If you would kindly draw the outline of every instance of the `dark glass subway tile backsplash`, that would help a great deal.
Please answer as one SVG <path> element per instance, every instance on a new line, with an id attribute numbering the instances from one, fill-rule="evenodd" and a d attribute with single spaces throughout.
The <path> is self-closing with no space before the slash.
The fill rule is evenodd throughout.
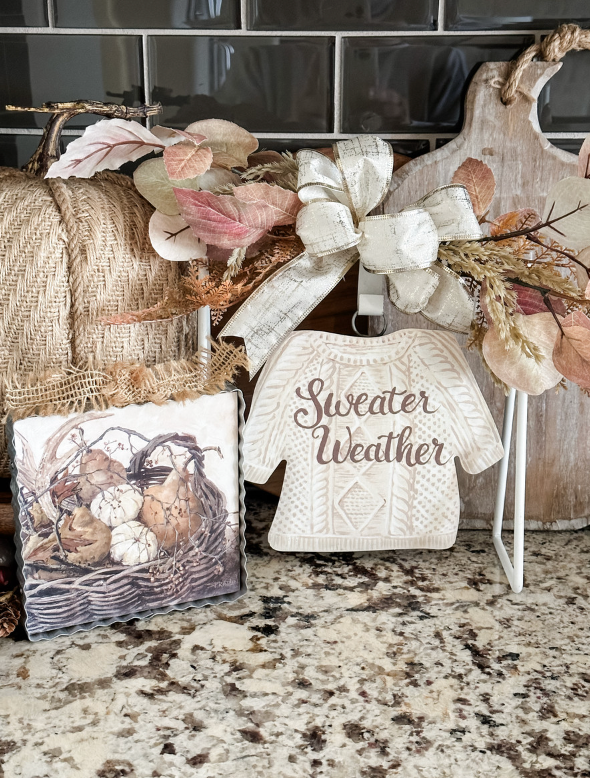
<path id="1" fill-rule="evenodd" d="M 213 116 L 235 121 L 251 131 L 268 132 L 331 132 L 333 75 L 333 43 L 331 38 L 231 37 L 179 37 L 167 36 L 151 38 L 153 98 L 161 102 L 165 108 L 161 121 L 169 126 L 182 127 L 192 121 Z"/>
<path id="2" fill-rule="evenodd" d="M 459 130 L 461 124 L 462 100 L 469 79 L 480 62 L 509 60 L 524 46 L 534 40 L 516 36 L 509 39 L 475 36 L 471 37 L 387 38 L 348 38 L 344 44 L 343 127 L 345 132 L 446 132 Z"/>
<path id="3" fill-rule="evenodd" d="M 0 26 L 27 26 L 31 27 L 40 26 L 45 26 L 48 24 L 46 0 L 0 0 Z"/>
<path id="4" fill-rule="evenodd" d="M 446 10 L 447 28 L 451 30 L 523 29 L 550 29 L 565 21 L 575 22 L 581 26 L 588 27 L 590 23 L 590 0 L 446 0 Z"/>
<path id="5" fill-rule="evenodd" d="M 562 67 L 549 81 L 539 98 L 539 113 L 541 126 L 544 131 L 551 132 L 590 132 L 590 51 L 569 52 L 562 62 Z"/>
<path id="6" fill-rule="evenodd" d="M 480 62 L 513 59 L 522 49 L 564 21 L 590 27 L 590 0 L 313 0 L 0 0 L 0 161 L 21 164 L 38 139 L 25 133 L 43 128 L 47 115 L 6 112 L 5 103 L 33 106 L 43 102 L 84 98 L 136 105 L 146 100 L 163 103 L 163 114 L 157 121 L 181 128 L 201 118 L 218 117 L 236 122 L 261 136 L 261 147 L 294 149 L 308 145 L 326 145 L 344 134 L 373 133 L 389 136 L 397 151 L 414 157 L 445 142 L 460 130 L 465 89 Z M 577 148 L 590 128 L 590 51 L 568 53 L 559 72 L 546 85 L 539 98 L 539 124 L 562 148 Z M 90 116 L 70 122 L 71 137 L 97 118 Z"/>
<path id="7" fill-rule="evenodd" d="M 277 0 L 253 0 L 251 7 L 251 28 L 261 30 L 424 30 L 436 29 L 438 0 L 345 0 L 291 0 L 278 2 Z"/>
<path id="8" fill-rule="evenodd" d="M 33 154 L 39 143 L 40 137 L 32 135 L 0 135 L 0 167 L 21 167 L 26 164 Z"/>
<path id="9" fill-rule="evenodd" d="M 37 106 L 46 101 L 63 101 L 82 98 L 133 105 L 144 101 L 140 38 L 132 36 L 15 35 L 3 34 L 0 39 L 0 105 Z M 47 114 L 15 113 L 0 110 L 0 127 L 42 127 L 47 119 Z M 79 127 L 95 121 L 96 117 L 81 117 L 71 120 L 67 127 Z"/>
<path id="10" fill-rule="evenodd" d="M 303 140 L 299 138 L 282 138 L 279 140 L 273 140 L 261 139 L 259 148 L 267 150 L 275 150 L 281 152 L 286 150 L 293 153 L 303 148 L 325 148 L 329 146 L 329 142 L 324 139 L 307 139 Z M 409 140 L 404 139 L 391 141 L 391 145 L 394 152 L 400 154 L 413 158 L 420 156 L 429 151 L 429 142 L 426 140 Z"/>
<path id="11" fill-rule="evenodd" d="M 116 28 L 198 28 L 229 29 L 238 27 L 240 21 L 239 0 L 54 0 L 56 24 L 61 27 Z"/>
<path id="12" fill-rule="evenodd" d="M 554 139 L 552 142 L 556 147 L 568 152 L 578 155 L 582 144 L 582 139 Z"/>

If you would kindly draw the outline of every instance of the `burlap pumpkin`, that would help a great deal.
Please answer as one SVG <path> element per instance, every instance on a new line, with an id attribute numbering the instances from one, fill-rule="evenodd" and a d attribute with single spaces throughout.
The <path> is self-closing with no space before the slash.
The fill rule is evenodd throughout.
<path id="1" fill-rule="evenodd" d="M 106 327 L 99 322 L 102 316 L 147 307 L 161 300 L 166 288 L 177 284 L 182 266 L 162 259 L 154 251 L 149 241 L 148 224 L 153 209 L 137 192 L 131 180 L 119 173 L 100 173 L 91 179 L 48 179 L 11 168 L 0 168 L 0 375 L 4 378 L 42 372 L 49 368 L 83 364 L 91 357 L 99 362 L 138 361 L 148 364 L 188 356 L 196 350 L 196 316 L 165 322 L 126 326 Z M 3 426 L 0 435 L 0 475 L 9 475 Z M 0 402 L 4 404 L 2 388 Z"/>

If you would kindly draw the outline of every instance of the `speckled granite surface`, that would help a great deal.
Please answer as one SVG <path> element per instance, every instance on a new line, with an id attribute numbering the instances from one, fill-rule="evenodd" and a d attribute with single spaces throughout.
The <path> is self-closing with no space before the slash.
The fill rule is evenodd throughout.
<path id="1" fill-rule="evenodd" d="M 590 777 L 590 531 L 526 535 L 526 590 L 518 596 L 509 591 L 487 532 L 461 531 L 455 548 L 447 551 L 413 551 L 327 555 L 275 553 L 265 543 L 273 506 L 253 502 L 249 516 L 250 594 L 232 605 L 186 612 L 33 644 L 8 639 L 0 642 L 0 776 L 7 778 L 146 778 L 150 777 L 247 778 L 381 778 L 388 775 L 409 778 L 517 778 Z"/>

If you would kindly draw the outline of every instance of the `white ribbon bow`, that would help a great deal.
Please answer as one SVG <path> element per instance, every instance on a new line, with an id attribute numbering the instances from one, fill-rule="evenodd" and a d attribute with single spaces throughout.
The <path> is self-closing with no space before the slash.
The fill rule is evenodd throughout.
<path id="1" fill-rule="evenodd" d="M 296 230 L 307 250 L 274 274 L 251 295 L 221 332 L 221 336 L 231 335 L 243 338 L 251 362 L 250 375 L 254 375 L 269 355 L 332 289 L 358 259 L 368 272 L 387 276 L 390 300 L 405 313 L 421 312 L 425 317 L 445 328 L 461 332 L 468 331 L 474 314 L 474 302 L 458 276 L 446 267 L 436 262 L 439 243 L 454 240 L 474 240 L 482 236 L 467 190 L 461 185 L 442 186 L 396 214 L 367 216 L 386 197 L 393 169 L 393 153 L 389 144 L 374 136 L 361 136 L 334 144 L 335 163 L 319 152 L 308 150 L 298 152 L 298 194 L 304 205 L 297 217 Z"/>

